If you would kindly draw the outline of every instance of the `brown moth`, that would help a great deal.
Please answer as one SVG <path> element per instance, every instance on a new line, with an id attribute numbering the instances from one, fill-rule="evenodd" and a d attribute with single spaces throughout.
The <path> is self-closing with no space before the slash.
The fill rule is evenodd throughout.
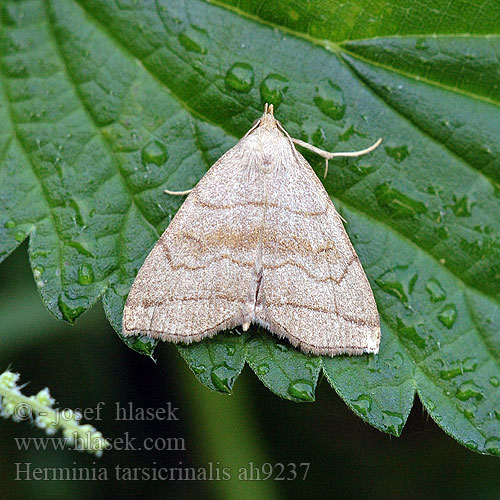
<path id="1" fill-rule="evenodd" d="M 123 317 L 123 335 L 142 334 L 174 342 L 191 342 L 214 336 L 217 332 L 239 326 L 246 331 L 252 322 L 259 324 L 306 352 L 322 355 L 377 353 L 380 341 L 380 325 L 376 304 L 368 281 L 332 201 L 310 165 L 296 149 L 294 143 L 304 146 L 328 159 L 337 156 L 358 156 L 374 150 L 381 140 L 365 150 L 351 153 L 328 153 L 301 141 L 292 139 L 273 115 L 273 106 L 266 105 L 264 113 L 240 141 L 214 164 L 191 192 L 139 270 L 125 305 Z"/>

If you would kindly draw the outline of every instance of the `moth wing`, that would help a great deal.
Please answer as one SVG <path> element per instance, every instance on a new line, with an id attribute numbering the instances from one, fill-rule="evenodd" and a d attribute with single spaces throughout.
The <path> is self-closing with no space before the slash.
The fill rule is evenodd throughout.
<path id="1" fill-rule="evenodd" d="M 378 352 L 380 337 L 379 317 L 371 288 L 360 262 L 345 231 L 340 217 L 323 186 L 306 160 L 298 152 L 291 158 L 287 157 L 288 164 L 279 166 L 277 175 L 273 182 L 273 189 L 268 190 L 266 221 L 262 252 L 262 275 L 256 303 L 256 320 L 278 335 L 287 338 L 291 343 L 304 351 L 322 355 L 359 354 L 366 352 Z"/>
<path id="2" fill-rule="evenodd" d="M 255 299 L 256 281 L 254 266 L 259 227 L 262 221 L 263 199 L 258 187 L 262 179 L 252 178 L 259 175 L 257 169 L 247 169 L 248 162 L 252 162 L 252 154 L 245 151 L 245 139 L 223 155 L 208 171 L 185 201 L 143 264 L 133 284 L 125 305 L 123 319 L 123 335 L 135 335 L 141 333 L 166 340 L 188 342 L 200 340 L 222 330 L 251 321 Z M 241 158 L 248 160 L 243 165 Z"/>

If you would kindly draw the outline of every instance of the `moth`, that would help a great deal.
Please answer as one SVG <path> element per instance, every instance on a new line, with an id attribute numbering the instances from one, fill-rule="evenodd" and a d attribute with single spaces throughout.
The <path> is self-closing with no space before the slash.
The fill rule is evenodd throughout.
<path id="1" fill-rule="evenodd" d="M 273 106 L 266 104 L 264 112 L 240 141 L 212 166 L 191 192 L 139 270 L 126 301 L 123 316 L 123 334 L 127 336 L 142 334 L 167 341 L 188 343 L 214 336 L 217 332 L 241 326 L 244 331 L 253 323 L 259 324 L 306 353 L 325 355 L 377 353 L 380 341 L 379 317 L 371 287 L 331 199 L 306 159 L 297 151 L 295 144 L 306 147 L 328 160 L 336 156 L 359 156 L 375 149 L 381 140 L 365 150 L 348 153 L 329 153 L 296 139 L 292 139 L 273 114 Z M 165 191 L 171 194 L 188 194 L 184 192 Z"/>

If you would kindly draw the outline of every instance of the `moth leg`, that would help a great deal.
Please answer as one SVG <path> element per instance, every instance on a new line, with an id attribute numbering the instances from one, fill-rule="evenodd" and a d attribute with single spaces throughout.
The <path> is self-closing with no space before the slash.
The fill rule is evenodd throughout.
<path id="1" fill-rule="evenodd" d="M 337 157 L 356 157 L 364 155 L 369 153 L 376 149 L 382 142 L 382 138 L 379 138 L 374 144 L 367 148 L 362 150 L 351 152 L 337 152 L 333 153 L 325 151 L 301 140 L 293 138 L 290 138 L 294 143 L 307 149 L 325 158 L 325 170 L 324 177 L 326 178 L 328 170 L 328 160 Z"/>
<path id="2" fill-rule="evenodd" d="M 166 189 L 165 188 L 164 193 L 171 195 L 180 196 L 188 195 L 192 190 L 193 192 L 193 188 L 188 190 L 182 191 L 173 191 Z"/>

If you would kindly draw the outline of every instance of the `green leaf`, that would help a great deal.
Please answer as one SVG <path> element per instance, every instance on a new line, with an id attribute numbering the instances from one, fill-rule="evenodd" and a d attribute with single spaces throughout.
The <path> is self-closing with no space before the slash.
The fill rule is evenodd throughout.
<path id="1" fill-rule="evenodd" d="M 344 356 L 332 358 L 323 357 L 323 369 L 328 381 L 356 414 L 382 431 L 399 436 L 407 419 L 413 404 L 415 389 L 415 383 L 413 375 L 413 364 L 409 355 L 402 347 L 393 331 L 382 321 L 381 325 L 382 331 L 380 354 L 363 356 L 352 358 Z"/>
<path id="2" fill-rule="evenodd" d="M 211 389 L 224 393 L 231 393 L 234 382 L 241 372 L 245 364 L 245 352 L 246 334 L 241 335 L 236 330 L 231 332 L 221 333 L 214 338 L 207 341 L 178 346 L 180 353 L 187 363 L 199 381 Z"/>
<path id="3" fill-rule="evenodd" d="M 247 362 L 261 381 L 276 394 L 284 398 L 299 402 L 307 402 L 314 401 L 314 393 L 321 366 L 320 358 L 306 355 L 294 348 L 287 342 L 278 340 L 262 329 L 256 329 L 257 333 L 249 341 L 247 345 Z"/>
<path id="4" fill-rule="evenodd" d="M 194 186 L 211 164 L 246 132 L 267 101 L 275 105 L 277 116 L 291 135 L 329 150 L 360 150 L 382 136 L 385 143 L 368 157 L 332 161 L 324 185 L 348 223 L 347 229 L 373 287 L 383 325 L 381 350 L 378 356 L 322 358 L 303 355 L 264 330 L 254 329 L 243 335 L 227 333 L 201 343 L 180 347 L 180 352 L 203 385 L 229 393 L 246 360 L 264 384 L 281 397 L 311 402 L 321 368 L 332 386 L 359 416 L 383 431 L 399 435 L 410 411 L 415 390 L 433 419 L 456 440 L 481 453 L 500 455 L 500 220 L 500 145 L 499 140 L 500 8 L 494 3 L 483 5 L 439 0 L 431 4 L 351 1 L 348 5 L 333 1 L 302 2 L 208 1 L 109 2 L 102 0 L 34 0 L 30 2 L 4 1 L 1 6 L 0 55 L 0 259 L 4 258 L 29 236 L 32 271 L 45 304 L 54 316 L 72 322 L 101 297 L 110 322 L 119 333 L 124 300 L 142 262 L 183 201 L 163 193 L 164 188 L 182 190 Z M 156 342 L 146 337 L 126 341 L 131 348 L 152 356 Z M 323 162 L 308 153 L 308 158 L 322 179 Z"/>

